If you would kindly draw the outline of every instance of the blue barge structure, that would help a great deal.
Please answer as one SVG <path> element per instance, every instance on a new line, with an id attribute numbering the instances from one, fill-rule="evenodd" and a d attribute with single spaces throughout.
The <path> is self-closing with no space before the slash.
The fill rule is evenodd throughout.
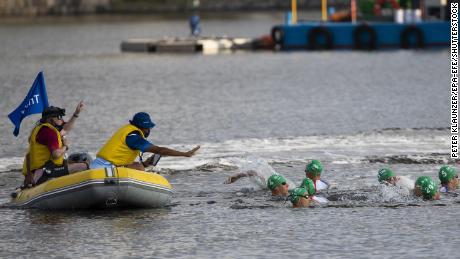
<path id="1" fill-rule="evenodd" d="M 280 50 L 285 50 L 306 49 L 311 50 L 350 49 L 367 50 L 397 48 L 403 48 L 407 49 L 414 48 L 439 47 L 449 46 L 450 42 L 450 22 L 446 21 L 429 21 L 409 24 L 403 24 L 388 22 L 370 22 L 362 23 L 340 22 L 304 22 L 293 24 L 286 24 L 274 26 L 271 31 L 271 36 L 276 48 Z"/>

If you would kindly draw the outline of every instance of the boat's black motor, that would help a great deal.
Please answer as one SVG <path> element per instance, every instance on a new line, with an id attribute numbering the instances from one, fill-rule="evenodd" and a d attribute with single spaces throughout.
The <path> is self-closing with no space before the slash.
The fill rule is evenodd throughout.
<path id="1" fill-rule="evenodd" d="M 92 157 L 87 153 L 74 153 L 70 155 L 69 155 L 68 159 L 67 157 L 68 162 L 73 163 L 87 163 L 88 165 L 91 164 L 92 160 Z"/>

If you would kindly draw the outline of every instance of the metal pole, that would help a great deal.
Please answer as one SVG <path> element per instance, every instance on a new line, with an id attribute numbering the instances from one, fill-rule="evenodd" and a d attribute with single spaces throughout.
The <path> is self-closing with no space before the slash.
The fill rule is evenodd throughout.
<path id="1" fill-rule="evenodd" d="M 292 16 L 292 24 L 296 24 L 297 22 L 297 0 L 291 0 Z"/>
<path id="2" fill-rule="evenodd" d="M 351 0 L 351 17 L 352 23 L 356 23 L 357 17 L 356 2 L 356 0 Z"/>
<path id="3" fill-rule="evenodd" d="M 446 20 L 446 10 L 447 0 L 440 0 L 440 19 L 442 20 Z"/>
<path id="4" fill-rule="evenodd" d="M 328 20 L 327 13 L 327 0 L 322 0 L 322 21 L 326 22 Z"/>

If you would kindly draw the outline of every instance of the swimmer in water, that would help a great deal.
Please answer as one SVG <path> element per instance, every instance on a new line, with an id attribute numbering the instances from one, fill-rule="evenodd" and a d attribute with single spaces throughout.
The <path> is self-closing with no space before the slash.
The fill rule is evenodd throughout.
<path id="1" fill-rule="evenodd" d="M 396 183 L 399 179 L 399 177 L 396 177 L 396 176 L 392 170 L 388 168 L 383 168 L 378 171 L 378 181 L 382 184 L 392 185 L 396 185 Z"/>
<path id="2" fill-rule="evenodd" d="M 442 193 L 446 193 L 455 191 L 458 187 L 459 183 L 458 179 L 458 175 L 455 168 L 452 166 L 450 166 L 445 165 L 440 168 L 439 173 L 439 178 L 441 182 L 441 187 L 439 191 Z"/>
<path id="3" fill-rule="evenodd" d="M 274 173 L 266 180 L 266 184 L 265 186 L 271 191 L 273 196 L 287 196 L 288 194 L 289 185 L 286 180 L 285 177 L 280 174 L 276 173 Z M 253 170 L 252 170 L 245 172 L 236 174 L 236 175 L 231 176 L 223 183 L 226 184 L 230 184 L 236 181 L 241 178 L 246 177 L 257 177 L 261 179 L 258 179 L 264 182 L 265 182 L 265 178 Z"/>
<path id="4" fill-rule="evenodd" d="M 268 178 L 267 182 L 267 186 L 271 191 L 273 196 L 286 196 L 290 193 L 288 193 L 289 186 L 285 179 L 282 175 L 278 174 L 273 174 Z"/>
<path id="5" fill-rule="evenodd" d="M 437 185 L 430 177 L 424 176 L 418 178 L 415 184 L 414 193 L 417 197 L 422 197 L 426 200 L 440 200 L 440 196 Z"/>
<path id="6" fill-rule="evenodd" d="M 290 191 L 289 198 L 294 208 L 298 208 L 307 207 L 313 202 L 312 195 L 308 192 L 310 191 L 302 187 L 298 187 Z M 314 188 L 312 188 L 312 189 L 314 193 Z"/>
<path id="7" fill-rule="evenodd" d="M 314 195 L 316 192 L 314 186 L 314 182 L 309 178 L 304 178 L 301 183 L 299 187 L 303 188 L 307 190 L 308 190 L 310 195 Z"/>
<path id="8" fill-rule="evenodd" d="M 419 176 L 415 182 L 414 189 L 414 195 L 418 197 L 421 197 L 422 195 L 421 188 L 424 183 L 425 182 L 430 180 L 430 177 L 426 176 L 421 176 L 420 178 Z"/>
<path id="9" fill-rule="evenodd" d="M 406 189 L 410 191 L 414 188 L 414 181 L 411 179 L 407 177 L 403 176 L 396 176 L 394 172 L 391 169 L 387 168 L 383 168 L 379 170 L 378 175 L 378 181 L 382 184 L 391 185 L 401 187 Z"/>
<path id="10" fill-rule="evenodd" d="M 306 172 L 306 177 L 312 180 L 313 181 L 316 193 L 317 193 L 323 190 L 327 190 L 330 186 L 326 181 L 322 180 L 321 179 L 321 175 L 323 168 L 322 163 L 318 160 L 312 160 L 311 162 L 306 165 L 305 174 Z"/>
<path id="11" fill-rule="evenodd" d="M 315 195 L 316 193 L 314 182 L 309 178 L 308 177 L 303 179 L 299 187 L 306 189 L 308 192 L 308 196 L 312 198 L 311 199 L 319 203 L 327 203 L 328 201 L 328 199 L 324 197 Z"/>

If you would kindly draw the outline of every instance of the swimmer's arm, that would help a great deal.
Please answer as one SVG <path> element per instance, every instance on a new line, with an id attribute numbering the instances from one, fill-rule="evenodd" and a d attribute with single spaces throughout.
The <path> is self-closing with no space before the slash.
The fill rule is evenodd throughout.
<path id="1" fill-rule="evenodd" d="M 240 178 L 247 177 L 256 176 L 257 174 L 257 172 L 251 170 L 251 171 L 246 172 L 242 173 L 239 173 L 231 176 L 223 183 L 226 184 L 230 184 L 240 179 Z"/>

